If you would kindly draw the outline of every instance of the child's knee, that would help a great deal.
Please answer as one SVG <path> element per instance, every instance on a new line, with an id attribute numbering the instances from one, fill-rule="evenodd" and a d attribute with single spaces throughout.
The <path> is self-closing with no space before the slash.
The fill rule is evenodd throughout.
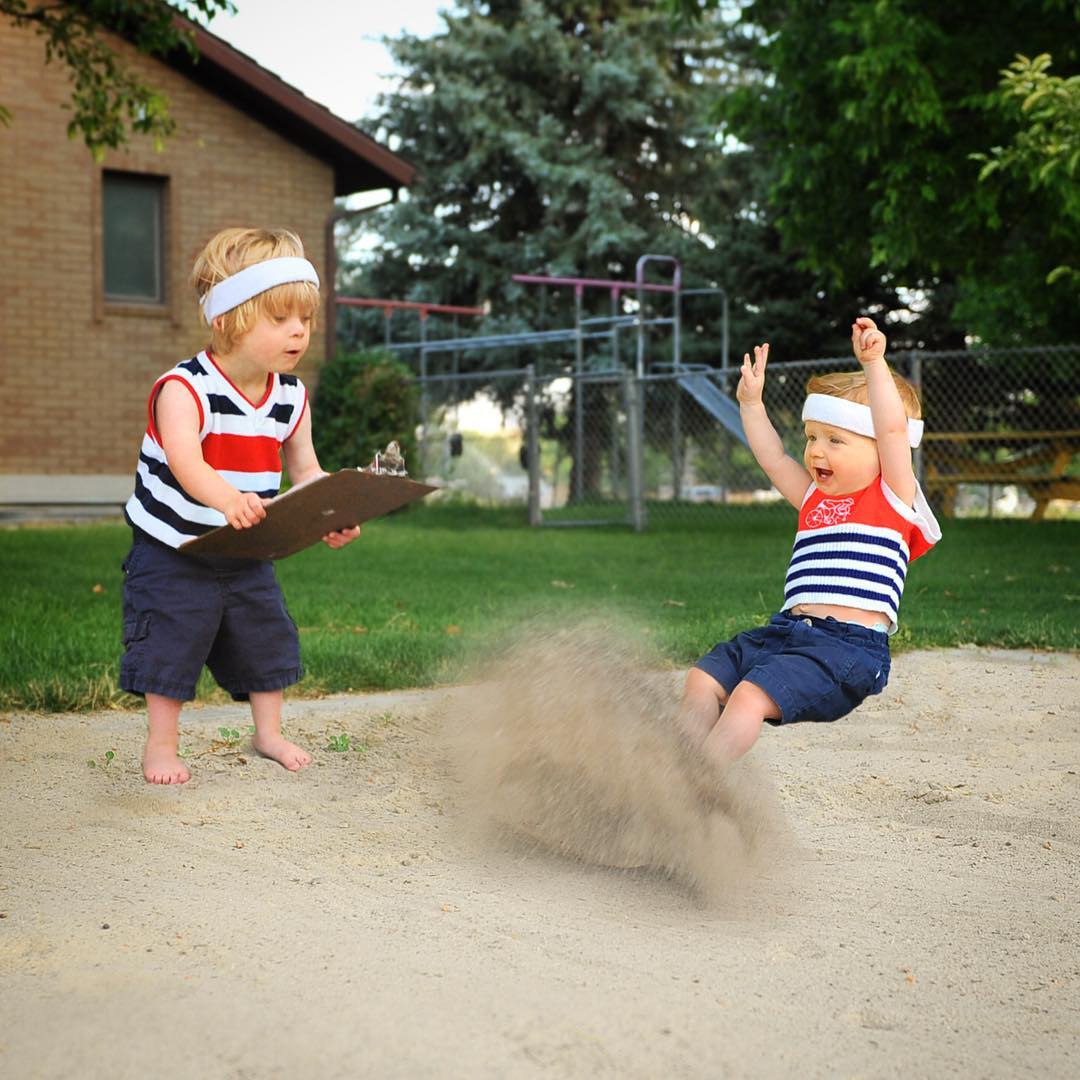
<path id="1" fill-rule="evenodd" d="M 764 721 L 761 710 L 749 704 L 748 696 L 744 695 L 737 700 L 737 689 L 733 692 L 719 720 L 703 743 L 703 749 L 717 763 L 726 764 L 740 757 L 752 748 L 760 734 Z"/>
<path id="2" fill-rule="evenodd" d="M 754 683 L 744 680 L 733 690 L 724 712 L 744 714 L 751 720 L 756 720 L 759 724 L 765 720 L 773 720 L 780 719 L 782 715 L 781 709 L 769 694 Z"/>
<path id="3" fill-rule="evenodd" d="M 728 695 L 723 686 L 714 678 L 701 669 L 696 667 L 689 670 L 684 684 L 684 699 L 706 697 L 712 696 L 722 704 L 727 700 Z"/>

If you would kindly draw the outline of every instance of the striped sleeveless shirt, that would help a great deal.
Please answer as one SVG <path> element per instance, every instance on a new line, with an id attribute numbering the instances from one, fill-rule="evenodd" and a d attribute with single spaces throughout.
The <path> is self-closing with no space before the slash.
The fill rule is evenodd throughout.
<path id="1" fill-rule="evenodd" d="M 303 384 L 293 375 L 272 373 L 264 396 L 257 404 L 249 400 L 217 366 L 209 352 L 204 351 L 167 372 L 155 382 L 148 401 L 149 422 L 144 434 L 135 475 L 134 491 L 124 508 L 127 522 L 169 546 L 178 548 L 182 543 L 226 523 L 224 514 L 189 497 L 172 473 L 154 423 L 154 403 L 164 383 L 176 379 L 191 391 L 199 410 L 201 446 L 204 460 L 238 490 L 270 498 L 279 494 L 282 470 L 280 452 L 282 444 L 292 436 L 302 417 L 308 399 Z"/>
<path id="2" fill-rule="evenodd" d="M 905 505 L 880 476 L 863 491 L 839 497 L 828 497 L 812 484 L 800 509 L 798 528 L 786 579 L 783 611 L 801 604 L 830 604 L 883 613 L 889 620 L 889 634 L 896 632 L 899 607 L 909 563 L 927 552 L 941 538 L 941 530 L 921 490 L 917 487 L 913 508 Z"/>

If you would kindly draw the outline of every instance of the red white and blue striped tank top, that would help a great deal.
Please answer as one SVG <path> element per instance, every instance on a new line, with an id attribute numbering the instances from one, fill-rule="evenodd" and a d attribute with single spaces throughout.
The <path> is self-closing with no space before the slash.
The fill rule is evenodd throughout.
<path id="1" fill-rule="evenodd" d="M 282 470 L 280 450 L 299 425 L 307 400 L 306 389 L 296 376 L 274 373 L 269 377 L 266 392 L 258 403 L 251 402 L 220 369 L 206 350 L 165 373 L 155 383 L 149 398 L 149 422 L 142 441 L 136 473 L 134 490 L 125 507 L 126 521 L 173 548 L 227 522 L 222 513 L 189 497 L 171 471 L 154 423 L 154 403 L 163 385 L 170 380 L 178 380 L 191 392 L 199 409 L 201 446 L 204 460 L 238 490 L 270 498 L 279 494 Z"/>
<path id="2" fill-rule="evenodd" d="M 890 634 L 897 630 L 897 615 L 909 563 L 927 552 L 941 538 L 941 530 L 921 490 L 917 488 L 913 507 L 906 506 L 879 476 L 875 482 L 860 492 L 838 497 L 827 496 L 812 484 L 800 509 L 798 529 L 786 578 L 783 611 L 801 604 L 830 604 L 883 613 L 888 618 Z"/>

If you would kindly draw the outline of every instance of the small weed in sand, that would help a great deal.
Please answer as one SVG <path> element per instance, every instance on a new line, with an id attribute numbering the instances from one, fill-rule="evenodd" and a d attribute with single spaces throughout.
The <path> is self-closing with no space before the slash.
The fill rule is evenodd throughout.
<path id="1" fill-rule="evenodd" d="M 239 744 L 242 737 L 240 730 L 236 728 L 225 726 L 218 726 L 219 739 L 217 745 L 227 748 L 232 748 Z M 249 725 L 246 731 L 247 736 L 254 735 L 255 731 L 254 725 Z"/>
<path id="2" fill-rule="evenodd" d="M 111 764 L 115 757 L 115 751 L 111 749 L 106 751 L 102 758 L 101 767 L 106 769 Z M 90 768 L 98 768 L 98 763 L 96 759 L 89 759 L 87 763 Z"/>
<path id="3" fill-rule="evenodd" d="M 354 739 L 347 733 L 342 733 L 337 735 L 329 735 L 326 749 L 330 751 L 342 753 L 352 750 L 358 753 L 364 753 L 367 749 L 367 745 L 362 740 Z"/>

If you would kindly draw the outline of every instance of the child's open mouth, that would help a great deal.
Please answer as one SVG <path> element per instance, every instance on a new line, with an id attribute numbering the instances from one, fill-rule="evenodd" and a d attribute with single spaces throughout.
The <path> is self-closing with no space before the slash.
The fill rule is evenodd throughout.
<path id="1" fill-rule="evenodd" d="M 827 481 L 833 474 L 831 470 L 818 468 L 815 471 L 818 481 Z"/>

